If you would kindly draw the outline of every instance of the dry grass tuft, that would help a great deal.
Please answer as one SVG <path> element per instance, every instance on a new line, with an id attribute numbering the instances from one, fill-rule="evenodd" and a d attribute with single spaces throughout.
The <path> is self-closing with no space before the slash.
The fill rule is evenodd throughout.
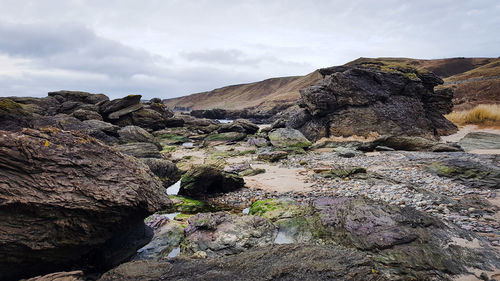
<path id="1" fill-rule="evenodd" d="M 485 104 L 481 104 L 469 110 L 463 111 L 453 112 L 444 116 L 450 121 L 457 125 L 464 125 L 471 124 L 489 126 L 500 126 L 500 105 L 496 104 L 490 105 Z"/>

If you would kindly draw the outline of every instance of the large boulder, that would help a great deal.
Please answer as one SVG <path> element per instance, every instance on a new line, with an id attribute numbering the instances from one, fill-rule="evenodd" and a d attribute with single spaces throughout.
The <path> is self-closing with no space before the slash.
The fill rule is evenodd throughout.
<path id="1" fill-rule="evenodd" d="M 161 183 L 144 164 L 109 147 L 82 133 L 64 131 L 54 128 L 47 128 L 39 130 L 28 129 L 15 133 L 0 131 L 0 220 L 0 279 L 5 280 L 13 279 L 69 269 L 74 267 L 100 269 L 112 266 L 133 255 L 135 251 L 147 242 L 151 235 L 144 226 L 143 219 L 149 214 L 168 207 L 170 202 Z"/>
<path id="2" fill-rule="evenodd" d="M 128 126 L 121 128 L 118 132 L 120 141 L 124 143 L 135 142 L 151 142 L 151 143 L 155 142 L 155 137 L 141 127 L 130 125 L 132 126 Z"/>
<path id="3" fill-rule="evenodd" d="M 104 102 L 100 105 L 99 110 L 102 115 L 108 117 L 111 113 L 120 111 L 121 110 L 125 109 L 132 106 L 135 106 L 140 103 L 141 95 L 128 95 L 126 97 L 109 101 Z"/>
<path id="4" fill-rule="evenodd" d="M 334 67 L 319 70 L 325 78 L 317 84 L 301 91 L 301 106 L 307 111 L 299 112 L 301 121 L 296 118 L 291 118 L 287 125 L 301 131 L 309 140 L 317 140 L 323 137 L 336 136 L 370 136 L 376 133 L 380 135 L 395 135 L 418 136 L 429 138 L 435 138 L 440 135 L 447 135 L 457 131 L 456 127 L 442 115 L 450 112 L 452 95 L 449 91 L 434 92 L 433 87 L 444 82 L 432 73 L 421 73 L 413 69 L 386 65 L 372 64 L 361 65 Z"/>
<path id="5" fill-rule="evenodd" d="M 276 147 L 288 147 L 305 148 L 310 146 L 311 142 L 299 131 L 294 129 L 288 128 L 279 128 L 272 131 L 268 134 L 271 144 Z"/>
<path id="6" fill-rule="evenodd" d="M 378 138 L 372 142 L 363 144 L 359 149 L 362 150 L 369 150 L 378 149 L 379 147 L 390 148 L 395 150 L 416 151 L 448 152 L 458 152 L 463 150 L 459 145 L 455 144 L 440 143 L 434 140 L 416 136 L 411 137 L 405 136 L 383 136 Z"/>
<path id="7" fill-rule="evenodd" d="M 236 174 L 226 172 L 216 167 L 208 165 L 200 165 L 192 168 L 182 176 L 180 189 L 178 194 L 196 198 L 198 198 L 213 194 L 233 191 L 244 186 L 244 182 L 243 178 Z"/>

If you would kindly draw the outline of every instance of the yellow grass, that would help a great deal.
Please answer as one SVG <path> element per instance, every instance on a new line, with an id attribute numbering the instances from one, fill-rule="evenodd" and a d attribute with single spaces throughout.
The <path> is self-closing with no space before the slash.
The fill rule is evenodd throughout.
<path id="1" fill-rule="evenodd" d="M 484 104 L 480 104 L 470 110 L 453 112 L 444 116 L 449 120 L 457 125 L 465 125 L 470 124 L 492 126 L 500 126 L 500 105 L 496 104 L 492 104 L 488 105 Z"/>

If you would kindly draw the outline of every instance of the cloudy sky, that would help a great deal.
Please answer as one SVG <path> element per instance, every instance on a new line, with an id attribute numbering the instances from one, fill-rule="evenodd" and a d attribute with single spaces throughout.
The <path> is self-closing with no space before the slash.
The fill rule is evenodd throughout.
<path id="1" fill-rule="evenodd" d="M 500 57 L 500 0 L 459 1 L 455 0 L 422 0 L 418 1 L 392 0 L 339 1 L 335 0 L 247 0 L 243 1 L 229 0 L 87 0 L 0 0 L 0 96 L 45 96 L 48 91 L 63 89 L 105 93 L 114 98 L 132 93 L 141 94 L 146 98 L 158 97 L 167 98 L 208 90 L 227 85 L 257 81 L 272 77 L 308 74 L 317 68 L 343 64 L 359 57 L 395 57 L 436 58 L 465 56 Z"/>

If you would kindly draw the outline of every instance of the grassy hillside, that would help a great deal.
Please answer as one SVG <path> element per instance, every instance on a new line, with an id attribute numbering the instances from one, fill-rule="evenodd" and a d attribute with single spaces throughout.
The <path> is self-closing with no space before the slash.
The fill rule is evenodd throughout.
<path id="1" fill-rule="evenodd" d="M 285 103 L 294 103 L 300 96 L 299 90 L 315 84 L 322 78 L 317 70 L 305 76 L 301 76 L 274 78 L 268 79 L 258 82 L 229 86 L 210 91 L 172 99 L 165 100 L 164 102 L 169 108 L 180 107 L 187 107 L 192 110 L 197 109 L 208 109 L 212 108 L 233 109 L 241 109 L 255 107 L 270 109 L 275 106 Z"/>
<path id="2" fill-rule="evenodd" d="M 360 58 L 346 64 L 350 65 L 371 62 L 380 62 L 391 65 L 409 66 L 421 71 L 432 71 L 444 79 L 445 83 L 442 87 L 453 87 L 455 91 L 454 105 L 457 110 L 465 110 L 470 109 L 479 104 L 500 104 L 500 58 L 455 58 L 427 60 L 406 58 Z M 224 87 L 210 91 L 163 101 L 169 108 L 209 109 L 213 108 L 232 109 L 257 108 L 267 110 L 277 105 L 290 104 L 295 103 L 300 96 L 300 90 L 316 83 L 320 80 L 321 76 L 317 70 L 305 76 L 273 78 L 258 82 Z"/>

